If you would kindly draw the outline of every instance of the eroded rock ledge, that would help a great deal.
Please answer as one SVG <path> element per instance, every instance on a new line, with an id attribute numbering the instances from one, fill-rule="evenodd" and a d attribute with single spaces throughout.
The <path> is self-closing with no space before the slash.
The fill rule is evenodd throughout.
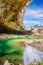
<path id="1" fill-rule="evenodd" d="M 31 1 L 32 0 L 0 0 L 0 32 L 4 32 L 9 31 L 7 32 L 12 31 L 13 33 L 14 30 L 18 30 L 23 31 L 24 30 L 23 23 L 23 16 L 25 9 Z"/>

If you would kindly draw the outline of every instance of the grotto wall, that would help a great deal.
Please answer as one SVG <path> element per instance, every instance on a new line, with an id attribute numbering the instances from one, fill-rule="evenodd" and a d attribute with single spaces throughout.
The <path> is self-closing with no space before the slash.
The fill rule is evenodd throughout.
<path id="1" fill-rule="evenodd" d="M 26 8 L 31 1 L 32 0 L 0 0 L 0 32 L 7 32 L 5 31 L 10 32 L 12 31 L 13 33 L 15 30 L 18 31 L 23 31 L 24 29 L 23 22 L 23 18 L 24 12 Z"/>

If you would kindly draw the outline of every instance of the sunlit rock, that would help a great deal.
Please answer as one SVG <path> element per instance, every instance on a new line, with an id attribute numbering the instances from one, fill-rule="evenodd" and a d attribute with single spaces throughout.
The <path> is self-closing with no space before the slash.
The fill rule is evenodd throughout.
<path id="1" fill-rule="evenodd" d="M 1 31 L 4 32 L 2 31 L 7 32 L 5 31 L 9 32 L 11 29 L 12 31 L 16 30 L 21 31 L 19 30 L 23 31 L 24 29 L 23 25 L 24 27 L 23 22 L 23 15 L 26 8 L 31 1 L 32 0 L 0 0 L 0 33 Z"/>

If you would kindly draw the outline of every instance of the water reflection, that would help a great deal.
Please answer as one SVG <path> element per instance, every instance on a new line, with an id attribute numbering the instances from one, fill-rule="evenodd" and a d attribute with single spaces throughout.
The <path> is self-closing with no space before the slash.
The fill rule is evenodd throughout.
<path id="1" fill-rule="evenodd" d="M 43 59 L 43 52 L 41 52 L 32 47 L 27 44 L 25 44 L 25 48 L 23 56 L 24 65 L 26 65 L 30 63 L 35 60 L 40 61 L 42 61 Z"/>

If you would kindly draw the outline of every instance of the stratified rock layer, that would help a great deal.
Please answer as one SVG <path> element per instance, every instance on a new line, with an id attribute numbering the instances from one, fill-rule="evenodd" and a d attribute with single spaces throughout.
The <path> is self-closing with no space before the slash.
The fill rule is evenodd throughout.
<path id="1" fill-rule="evenodd" d="M 23 16 L 25 9 L 31 1 L 32 0 L 0 0 L 0 32 L 7 32 L 5 31 L 9 32 L 13 31 L 12 32 L 15 30 L 19 31 L 23 31 L 24 29 L 23 25 L 23 21 L 21 20 L 23 20 Z"/>

